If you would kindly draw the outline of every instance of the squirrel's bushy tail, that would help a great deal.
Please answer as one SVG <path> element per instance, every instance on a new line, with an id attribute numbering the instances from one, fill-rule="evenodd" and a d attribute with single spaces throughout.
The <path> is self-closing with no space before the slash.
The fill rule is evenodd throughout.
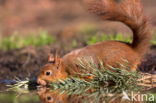
<path id="1" fill-rule="evenodd" d="M 130 27 L 133 33 L 133 41 L 131 45 L 134 50 L 137 50 L 135 51 L 139 53 L 138 54 L 142 55 L 145 53 L 149 46 L 150 42 L 151 35 L 149 27 L 149 24 L 147 18 L 144 16 L 142 7 L 140 1 L 141 0 L 85 0 L 86 4 L 87 3 L 89 10 L 90 11 L 96 14 L 102 18 L 102 19 L 107 20 L 115 21 L 119 21 L 125 24 L 129 27 Z"/>

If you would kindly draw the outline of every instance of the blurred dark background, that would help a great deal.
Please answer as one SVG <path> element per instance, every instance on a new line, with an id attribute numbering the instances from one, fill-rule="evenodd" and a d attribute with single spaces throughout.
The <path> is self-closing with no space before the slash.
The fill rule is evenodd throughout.
<path id="1" fill-rule="evenodd" d="M 46 30 L 51 34 L 56 34 L 56 35 L 63 31 L 67 31 L 65 30 L 71 28 L 76 27 L 73 29 L 75 29 L 79 26 L 83 25 L 85 23 L 93 24 L 97 24 L 99 27 L 107 32 L 112 32 L 112 28 L 115 32 L 116 30 L 122 32 L 127 31 L 124 26 L 113 23 L 104 22 L 100 22 L 102 21 L 96 17 L 92 16 L 87 11 L 81 0 L 0 0 L 0 35 L 6 36 L 7 35 L 11 35 L 15 33 L 21 35 L 29 35 L 33 33 L 37 32 L 40 30 Z M 156 6 L 156 0 L 141 0 L 144 6 L 145 13 L 150 17 L 151 21 L 154 26 L 156 25 L 156 12 L 155 14 Z"/>

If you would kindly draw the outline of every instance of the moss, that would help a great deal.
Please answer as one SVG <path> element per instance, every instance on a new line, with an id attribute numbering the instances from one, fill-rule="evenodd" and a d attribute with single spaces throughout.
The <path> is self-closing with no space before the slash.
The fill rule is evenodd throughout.
<path id="1" fill-rule="evenodd" d="M 46 45 L 52 43 L 56 42 L 55 41 L 55 37 L 49 35 L 46 31 L 43 31 L 38 34 L 39 35 L 25 36 L 25 37 L 17 35 L 16 34 L 9 37 L 6 37 L 0 38 L 0 49 L 4 50 L 8 50 L 16 48 L 22 48 L 28 46 L 37 46 L 35 47 Z"/>

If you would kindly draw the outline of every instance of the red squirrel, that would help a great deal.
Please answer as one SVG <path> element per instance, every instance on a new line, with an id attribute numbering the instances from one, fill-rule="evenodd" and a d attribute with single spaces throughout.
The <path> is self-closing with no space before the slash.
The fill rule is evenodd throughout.
<path id="1" fill-rule="evenodd" d="M 114 67 L 120 68 L 122 67 L 118 63 L 124 64 L 125 63 L 124 59 L 128 61 L 128 65 L 130 69 L 130 71 L 136 70 L 138 65 L 140 64 L 141 59 L 144 55 L 148 49 L 149 47 L 151 35 L 150 30 L 149 23 L 146 16 L 144 16 L 142 6 L 140 2 L 140 0 L 84 0 L 87 5 L 90 11 L 96 14 L 102 18 L 103 20 L 118 21 L 123 23 L 129 27 L 132 30 L 133 34 L 133 39 L 132 43 L 126 43 L 118 41 L 106 41 L 97 43 L 93 45 L 91 45 L 72 51 L 61 58 L 57 56 L 50 56 L 49 59 L 49 63 L 44 66 L 43 67 L 38 77 L 37 82 L 42 85 L 46 85 L 48 81 L 52 82 L 57 80 L 58 79 L 63 79 L 67 77 L 68 75 L 72 75 L 74 71 L 79 72 L 79 69 L 76 64 L 77 59 L 83 57 L 83 58 L 88 57 L 92 57 L 95 62 L 100 59 L 103 63 L 104 66 L 108 67 L 108 65 Z"/>

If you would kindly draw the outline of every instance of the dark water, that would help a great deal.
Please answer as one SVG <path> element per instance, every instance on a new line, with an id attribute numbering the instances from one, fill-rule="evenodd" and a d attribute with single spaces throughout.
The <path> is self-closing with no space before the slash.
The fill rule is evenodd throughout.
<path id="1" fill-rule="evenodd" d="M 13 80 L 0 80 L 0 84 L 6 84 L 4 85 L 14 84 L 17 82 Z"/>
<path id="2" fill-rule="evenodd" d="M 141 92 L 136 92 L 132 91 L 126 92 L 128 91 L 123 91 L 120 93 L 111 93 L 104 88 L 83 88 L 67 90 L 52 90 L 51 88 L 43 87 L 39 87 L 35 90 L 30 90 L 22 88 L 20 89 L 14 89 L 14 91 L 5 91 L 8 89 L 1 89 L 0 96 L 0 103 L 156 103 L 156 89 L 152 89 L 147 91 Z M 9 80 L 0 80 L 0 84 L 12 84 L 16 82 L 15 81 Z M 3 85 L 0 85 L 1 86 Z"/>
<path id="3" fill-rule="evenodd" d="M 90 90 L 86 91 L 86 93 L 80 95 L 78 94 L 69 94 L 65 92 L 64 94 L 63 92 L 56 90 L 54 91 L 50 89 L 46 88 L 41 88 L 37 91 L 26 91 L 22 90 L 22 93 L 21 91 L 15 92 L 1 92 L 0 95 L 0 103 L 156 103 L 156 101 L 150 101 L 152 100 L 152 96 L 153 94 L 155 100 L 156 96 L 156 93 L 152 93 L 148 94 L 148 98 L 145 97 L 146 93 L 137 95 L 134 94 L 134 100 L 135 102 L 130 101 L 127 99 L 125 93 L 127 92 L 124 92 L 120 94 L 105 94 L 104 92 L 102 96 L 102 93 L 96 92 L 94 90 Z M 144 96 L 142 101 L 141 97 L 142 95 Z M 129 97 L 130 99 L 132 98 L 130 97 Z M 136 100 L 138 101 L 135 101 Z"/>

